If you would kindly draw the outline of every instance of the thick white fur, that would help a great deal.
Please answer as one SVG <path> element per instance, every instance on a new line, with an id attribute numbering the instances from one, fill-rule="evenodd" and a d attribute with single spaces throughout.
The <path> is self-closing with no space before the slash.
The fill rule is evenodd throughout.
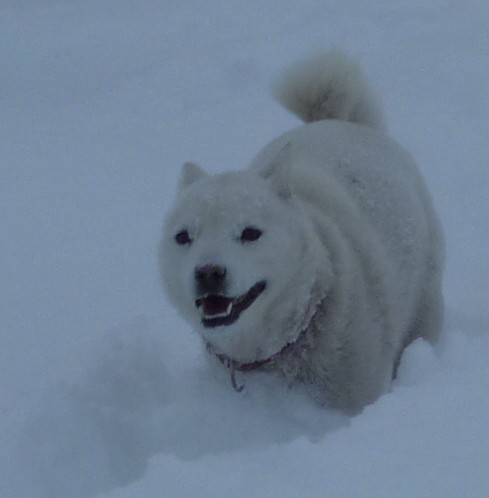
<path id="1" fill-rule="evenodd" d="M 289 68 L 276 83 L 273 88 L 273 94 L 278 101 L 305 122 L 310 122 L 329 119 L 337 119 L 366 125 L 379 129 L 384 129 L 383 118 L 379 102 L 364 78 L 359 63 L 348 58 L 339 50 L 334 50 L 329 52 L 298 63 Z"/>
<path id="2" fill-rule="evenodd" d="M 269 358 L 290 343 L 298 342 L 266 367 L 281 371 L 287 378 L 304 383 L 318 401 L 354 413 L 386 391 L 404 346 L 419 336 L 434 342 L 438 334 L 442 312 L 441 280 L 444 248 L 441 232 L 427 189 L 410 155 L 384 133 L 380 108 L 364 81 L 358 66 L 337 50 L 293 67 L 274 89 L 281 103 L 309 123 L 283 134 L 260 151 L 247 170 L 210 176 L 192 164 L 185 165 L 178 199 L 166 222 L 160 255 L 163 282 L 172 301 L 214 350 L 240 363 Z M 202 326 L 195 304 L 194 268 L 206 264 L 218 264 L 227 268 L 227 293 L 231 296 L 243 295 L 258 281 L 267 280 L 267 289 L 233 325 L 208 329 Z M 261 239 L 244 244 L 238 239 L 242 229 L 251 225 L 263 231 Z M 183 247 L 176 244 L 173 236 L 183 228 L 189 231 L 193 243 Z"/>

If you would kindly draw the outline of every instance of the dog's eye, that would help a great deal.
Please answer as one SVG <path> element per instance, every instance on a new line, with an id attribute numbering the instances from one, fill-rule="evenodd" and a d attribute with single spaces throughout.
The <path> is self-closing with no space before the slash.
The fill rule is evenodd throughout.
<path id="1" fill-rule="evenodd" d="M 262 231 L 254 227 L 246 227 L 242 232 L 240 238 L 241 242 L 245 243 L 246 242 L 250 242 L 258 240 L 261 236 L 262 235 Z"/>
<path id="2" fill-rule="evenodd" d="M 181 230 L 174 237 L 177 244 L 182 245 L 186 245 L 191 244 L 192 240 L 187 230 Z"/>

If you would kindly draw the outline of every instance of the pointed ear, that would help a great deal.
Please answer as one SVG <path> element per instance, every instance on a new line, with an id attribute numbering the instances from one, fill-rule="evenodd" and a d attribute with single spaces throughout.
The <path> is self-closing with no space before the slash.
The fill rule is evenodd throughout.
<path id="1" fill-rule="evenodd" d="M 290 168 L 291 145 L 289 141 L 285 146 L 283 146 L 266 167 L 260 172 L 264 179 L 268 181 L 274 191 L 283 199 L 289 198 L 292 194 L 290 183 L 290 178 L 289 174 Z"/>
<path id="2" fill-rule="evenodd" d="M 181 171 L 179 185 L 179 189 L 181 190 L 186 187 L 190 185 L 196 181 L 207 176 L 207 173 L 200 167 L 195 164 L 190 162 L 187 162 L 183 164 Z"/>

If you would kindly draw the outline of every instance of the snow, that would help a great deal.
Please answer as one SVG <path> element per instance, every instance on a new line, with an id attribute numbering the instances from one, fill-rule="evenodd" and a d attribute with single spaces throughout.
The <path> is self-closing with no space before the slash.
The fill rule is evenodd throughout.
<path id="1" fill-rule="evenodd" d="M 489 5 L 485 2 L 321 0 L 249 2 L 129 1 L 5 0 L 0 6 L 1 82 L 0 283 L 0 497 L 5 498 L 88 498 L 247 496 L 320 497 L 487 497 L 489 492 L 489 387 L 488 234 L 487 106 Z M 392 391 L 354 418 L 315 406 L 301 391 L 290 391 L 275 377 L 258 373 L 246 377 L 244 393 L 233 392 L 228 374 L 206 361 L 197 338 L 170 307 L 157 282 L 156 248 L 163 217 L 173 198 L 181 162 L 192 160 L 214 172 L 243 167 L 263 144 L 298 123 L 268 97 L 268 84 L 283 67 L 309 52 L 340 45 L 359 58 L 383 101 L 390 133 L 413 152 L 422 168 L 446 230 L 448 253 L 445 289 L 447 307 L 443 339 L 435 351 L 421 341 L 408 348 Z"/>

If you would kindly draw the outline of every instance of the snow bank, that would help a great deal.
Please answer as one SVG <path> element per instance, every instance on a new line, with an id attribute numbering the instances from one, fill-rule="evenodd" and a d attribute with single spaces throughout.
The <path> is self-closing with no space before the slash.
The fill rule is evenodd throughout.
<path id="1" fill-rule="evenodd" d="M 316 406 L 302 392 L 285 388 L 280 379 L 264 374 L 246 376 L 244 394 L 234 392 L 225 373 L 215 365 L 200 361 L 193 365 L 179 364 L 169 358 L 161 342 L 140 324 L 113 335 L 105 344 L 105 349 L 81 378 L 45 393 L 41 404 L 30 414 L 15 445 L 15 460 L 9 455 L 8 497 L 81 498 L 95 495 L 106 498 L 216 496 L 257 497 L 280 496 L 289 497 L 320 496 L 323 491 L 334 497 L 366 496 L 387 497 L 482 497 L 489 486 L 489 434 L 485 427 L 489 405 L 489 397 L 484 396 L 484 386 L 489 385 L 489 337 L 452 332 L 439 352 L 419 340 L 407 350 L 391 392 L 353 418 Z"/>

